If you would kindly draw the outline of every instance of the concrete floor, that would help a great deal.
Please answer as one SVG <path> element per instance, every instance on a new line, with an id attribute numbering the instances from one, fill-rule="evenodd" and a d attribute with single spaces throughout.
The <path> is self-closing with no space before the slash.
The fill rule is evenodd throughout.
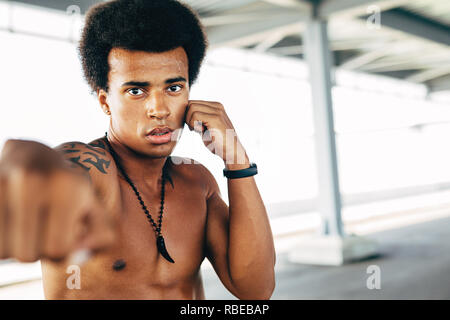
<path id="1" fill-rule="evenodd" d="M 271 299 L 450 299 L 450 218 L 442 218 L 434 220 L 370 234 L 366 236 L 379 241 L 380 256 L 372 259 L 353 263 L 338 267 L 314 266 L 295 264 L 288 261 L 286 252 L 278 255 L 276 269 L 276 289 Z M 43 299 L 41 280 L 0 288 L 0 299 Z M 203 277 L 207 299 L 235 299 L 222 285 L 211 268 L 203 268 Z M 365 284 L 369 275 L 366 268 L 371 265 L 379 266 L 381 273 L 381 288 L 369 290 Z"/>
<path id="2" fill-rule="evenodd" d="M 278 256 L 276 268 L 276 289 L 271 299 L 450 299 L 450 218 L 445 218 L 371 234 L 367 236 L 378 241 L 380 255 L 374 258 L 337 267 L 301 265 L 289 262 L 285 253 Z M 205 281 L 206 295 L 208 299 L 228 299 L 233 297 L 214 279 L 215 275 L 210 272 L 205 272 L 204 277 Z M 377 265 L 380 269 L 380 289 L 368 289 L 366 283 L 371 274 L 366 273 L 369 265 Z"/>

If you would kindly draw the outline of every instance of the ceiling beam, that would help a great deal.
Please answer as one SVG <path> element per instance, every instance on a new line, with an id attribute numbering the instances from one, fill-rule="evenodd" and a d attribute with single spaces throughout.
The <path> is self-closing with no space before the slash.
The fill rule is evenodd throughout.
<path id="1" fill-rule="evenodd" d="M 368 71 L 391 71 L 411 69 L 402 67 L 399 69 L 395 68 L 399 65 L 406 65 L 413 64 L 420 66 L 421 64 L 420 57 L 426 57 L 428 62 L 437 60 L 441 61 L 448 58 L 448 54 L 434 51 L 434 47 L 429 45 L 425 45 L 421 42 L 414 39 L 413 40 L 393 41 L 382 44 L 381 43 L 377 49 L 372 49 L 343 63 L 341 66 L 346 69 L 361 69 Z"/>
<path id="2" fill-rule="evenodd" d="M 211 47 L 226 46 L 245 46 L 257 43 L 265 40 L 269 36 L 275 33 L 291 34 L 300 33 L 303 27 L 305 18 L 302 14 L 284 14 L 286 15 L 273 16 L 269 19 L 247 23 L 243 23 L 231 25 L 211 27 L 206 30 Z"/>
<path id="3" fill-rule="evenodd" d="M 317 8 L 317 12 L 319 16 L 323 17 L 327 17 L 333 14 L 340 13 L 344 11 L 353 10 L 356 8 L 360 11 L 363 9 L 366 9 L 368 5 L 372 4 L 375 1 L 367 0 L 325 0 L 320 2 Z"/>
<path id="4" fill-rule="evenodd" d="M 406 80 L 416 82 L 424 82 L 432 80 L 443 76 L 450 75 L 450 65 L 444 66 L 446 65 L 440 65 L 440 66 L 420 72 L 414 74 L 407 78 L 406 79 Z"/>
<path id="5" fill-rule="evenodd" d="M 380 21 L 382 26 L 385 26 L 405 33 L 411 35 L 434 42 L 450 46 L 450 28 L 447 26 L 426 18 L 401 9 L 393 9 L 382 13 Z"/>
<path id="6" fill-rule="evenodd" d="M 340 67 L 349 70 L 355 70 L 376 60 L 380 58 L 385 56 L 387 53 L 383 50 L 379 49 L 381 50 L 375 50 L 364 53 L 348 60 L 341 64 Z"/>
<path id="7" fill-rule="evenodd" d="M 317 10 L 317 15 L 321 17 L 329 17 L 333 15 L 342 15 L 351 17 L 355 17 L 369 14 L 368 10 L 375 5 L 381 11 L 383 11 L 398 7 L 406 4 L 412 0 L 324 0 L 318 3 Z"/>
<path id="8" fill-rule="evenodd" d="M 202 23 L 205 27 L 210 27 L 224 25 L 229 25 L 238 23 L 242 23 L 262 20 L 266 17 L 264 15 L 257 13 L 243 13 L 239 14 L 233 14 L 219 15 L 203 17 L 199 17 Z"/>
<path id="9" fill-rule="evenodd" d="M 253 49 L 254 50 L 258 52 L 264 52 L 266 51 L 282 40 L 286 35 L 287 34 L 283 33 L 279 32 L 280 33 L 274 33 L 270 35 L 265 39 L 255 46 Z"/>
<path id="10" fill-rule="evenodd" d="M 282 7 L 293 8 L 294 8 L 311 12 L 312 10 L 312 5 L 310 2 L 298 0 L 261 0 L 261 1 L 275 5 Z"/>
<path id="11" fill-rule="evenodd" d="M 426 84 L 430 92 L 432 92 L 445 91 L 450 90 L 450 73 L 449 75 L 434 79 L 426 82 Z"/>
<path id="12" fill-rule="evenodd" d="M 351 38 L 347 39 L 334 40 L 330 42 L 330 47 L 332 51 L 360 50 L 377 50 L 378 47 L 386 45 L 385 43 L 381 43 L 373 41 L 366 41 L 366 39 Z M 295 45 L 289 45 L 272 47 L 268 49 L 271 53 L 291 55 L 296 54 L 303 54 L 304 49 L 303 45 L 299 44 L 298 45 L 294 44 Z"/>
<path id="13" fill-rule="evenodd" d="M 431 53 L 424 50 L 422 52 L 418 51 L 414 52 L 410 52 L 407 57 L 405 57 L 406 53 L 402 54 L 393 55 L 392 53 L 384 58 L 374 63 L 369 64 L 361 67 L 360 70 L 364 71 L 373 72 L 380 72 L 393 71 L 413 69 L 423 69 L 427 68 L 427 65 L 433 67 L 437 64 L 446 65 L 448 64 L 448 53 L 444 51 L 436 53 Z"/>
<path id="14" fill-rule="evenodd" d="M 272 53 L 280 55 L 292 55 L 303 54 L 304 52 L 304 46 L 302 45 L 294 45 L 290 46 L 274 47 L 267 50 L 271 53 Z"/>
<path id="15" fill-rule="evenodd" d="M 224 14 L 207 16 L 200 16 L 200 20 L 205 27 L 211 27 L 223 25 L 229 25 L 239 23 L 244 23 L 271 19 L 278 16 L 290 15 L 294 14 L 290 10 L 282 8 L 273 8 L 275 9 L 254 10 L 250 12 L 238 9 L 233 12 L 228 12 Z"/>
<path id="16" fill-rule="evenodd" d="M 63 11 L 67 11 L 70 7 L 75 5 L 80 8 L 80 13 L 84 15 L 92 5 L 103 1 L 101 0 L 80 0 L 76 1 L 70 0 L 7 0 L 10 2 L 14 2 L 31 5 L 48 8 Z"/>

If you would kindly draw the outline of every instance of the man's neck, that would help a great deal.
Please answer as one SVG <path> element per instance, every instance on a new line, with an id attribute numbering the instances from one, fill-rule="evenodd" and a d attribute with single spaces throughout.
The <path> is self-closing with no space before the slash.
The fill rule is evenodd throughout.
<path id="1" fill-rule="evenodd" d="M 159 190 L 162 172 L 163 167 L 168 157 L 162 157 L 154 158 L 145 156 L 137 153 L 122 143 L 119 139 L 109 132 L 108 133 L 108 140 L 119 158 L 120 164 L 125 172 L 137 187 L 139 190 L 139 186 L 155 191 Z"/>

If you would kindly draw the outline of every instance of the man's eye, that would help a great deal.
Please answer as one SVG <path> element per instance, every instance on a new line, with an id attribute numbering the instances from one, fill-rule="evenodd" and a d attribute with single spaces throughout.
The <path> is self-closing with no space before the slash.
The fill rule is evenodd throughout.
<path id="1" fill-rule="evenodd" d="M 132 88 L 126 91 L 131 94 L 133 96 L 138 96 L 143 94 L 143 90 L 138 88 Z"/>
<path id="2" fill-rule="evenodd" d="M 172 85 L 174 86 L 170 86 L 169 89 L 169 91 L 174 92 L 179 92 L 182 88 L 182 86 L 180 85 Z M 172 88 L 177 88 L 180 90 L 170 90 L 170 89 L 174 89 Z"/>

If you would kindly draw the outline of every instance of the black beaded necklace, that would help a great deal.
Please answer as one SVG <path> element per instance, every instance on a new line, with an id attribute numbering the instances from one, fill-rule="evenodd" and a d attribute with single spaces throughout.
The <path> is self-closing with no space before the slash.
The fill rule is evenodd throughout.
<path id="1" fill-rule="evenodd" d="M 161 233 L 162 219 L 163 215 L 165 192 L 165 182 L 167 178 L 173 185 L 170 177 L 166 171 L 166 166 L 170 157 L 167 159 L 162 171 L 161 201 L 160 213 L 159 215 L 158 224 L 155 223 L 148 210 L 139 192 L 132 181 L 126 173 L 124 169 L 121 165 L 118 157 L 111 145 L 108 139 L 107 133 L 105 133 L 105 139 L 111 154 L 118 168 L 125 179 L 131 187 L 136 195 L 148 220 L 153 228 L 155 232 L 156 236 L 156 243 L 158 251 L 165 259 L 174 264 L 174 260 L 170 256 L 166 248 L 164 239 Z"/>

